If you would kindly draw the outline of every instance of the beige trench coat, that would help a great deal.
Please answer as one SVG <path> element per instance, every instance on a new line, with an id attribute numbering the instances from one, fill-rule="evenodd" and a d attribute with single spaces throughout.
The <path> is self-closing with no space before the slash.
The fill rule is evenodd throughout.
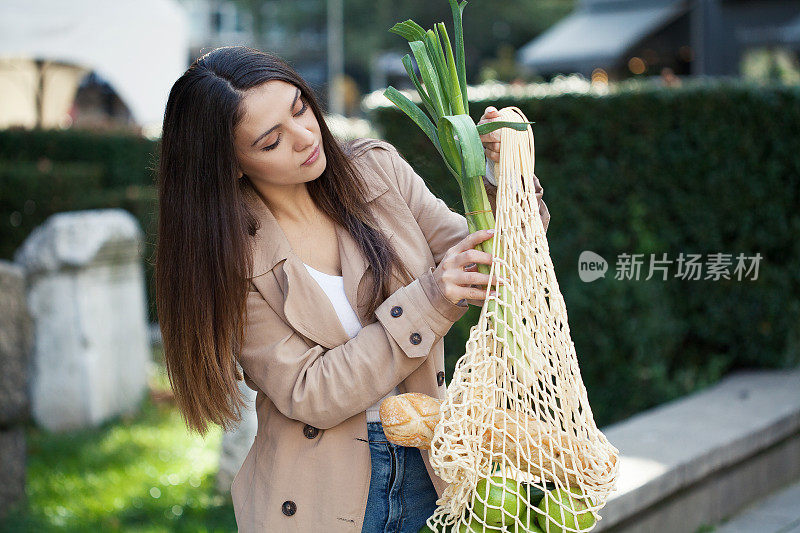
<path id="1" fill-rule="evenodd" d="M 417 279 L 404 287 L 395 279 L 392 293 L 371 317 L 363 316 L 372 272 L 353 239 L 340 225 L 336 224 L 345 293 L 364 326 L 353 339 L 345 332 L 328 297 L 306 270 L 268 208 L 255 193 L 250 198 L 262 224 L 254 239 L 254 273 L 246 302 L 248 314 L 244 346 L 238 358 L 245 375 L 245 384 L 256 391 L 257 435 L 231 487 L 236 522 L 241 532 L 360 532 L 365 514 L 371 471 L 371 460 L 367 437 L 366 409 L 399 384 L 400 392 L 418 392 L 442 399 L 445 394 L 443 336 L 468 309 L 446 300 L 431 274 L 448 249 L 468 235 L 466 219 L 437 198 L 392 145 L 376 138 L 354 140 L 354 161 L 361 168 L 369 187 L 367 199 L 384 232 Z M 446 485 L 431 469 L 427 451 L 422 451 L 425 466 L 440 497 Z M 550 218 L 537 179 L 535 185 L 545 228 Z M 394 308 L 403 309 L 398 317 L 389 312 Z"/>

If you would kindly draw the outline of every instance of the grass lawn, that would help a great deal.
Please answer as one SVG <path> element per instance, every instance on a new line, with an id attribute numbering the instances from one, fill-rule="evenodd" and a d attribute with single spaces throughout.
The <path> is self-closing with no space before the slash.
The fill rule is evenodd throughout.
<path id="1" fill-rule="evenodd" d="M 215 483 L 222 429 L 215 425 L 205 438 L 189 433 L 172 402 L 158 400 L 160 392 L 169 390 L 160 350 L 154 354 L 157 371 L 151 378 L 151 393 L 141 402 L 139 413 L 130 417 L 118 417 L 95 429 L 54 433 L 30 426 L 27 431 L 27 503 L 12 511 L 0 525 L 1 532 L 79 531 L 84 532 L 127 531 L 145 532 L 180 531 L 237 531 L 229 494 L 217 494 Z"/>

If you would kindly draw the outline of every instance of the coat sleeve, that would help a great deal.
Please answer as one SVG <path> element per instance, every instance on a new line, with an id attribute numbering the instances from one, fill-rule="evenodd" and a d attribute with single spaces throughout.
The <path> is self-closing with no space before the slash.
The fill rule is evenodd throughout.
<path id="1" fill-rule="evenodd" d="M 408 162 L 402 157 L 394 146 L 389 143 L 380 144 L 386 150 L 376 150 L 376 156 L 387 158 L 387 167 L 393 169 L 393 174 L 397 180 L 396 184 L 424 235 L 428 243 L 436 265 L 440 263 L 448 249 L 455 245 L 468 235 L 468 227 L 466 219 L 463 215 L 453 210 L 440 198 L 434 195 L 429 189 L 423 179 L 416 173 Z"/>
<path id="2" fill-rule="evenodd" d="M 411 166 L 390 143 L 381 143 L 388 153 L 397 181 L 397 185 L 429 243 L 436 265 L 440 263 L 448 249 L 464 239 L 469 234 L 466 218 L 461 214 L 450 209 L 444 201 L 433 194 L 419 175 L 415 172 Z M 546 232 L 550 215 L 542 199 L 543 189 L 537 177 L 534 175 L 535 194 L 538 200 L 540 215 Z M 484 179 L 488 197 L 493 211 L 496 207 L 496 187 Z"/>
<path id="3" fill-rule="evenodd" d="M 549 210 L 543 200 L 543 189 L 538 178 L 535 174 L 533 174 L 534 194 L 537 199 L 539 212 L 545 232 L 546 232 L 549 224 L 550 216 Z M 496 198 L 496 178 L 494 175 L 494 169 L 496 165 L 491 163 L 487 158 L 486 167 L 486 177 L 484 181 L 489 199 L 492 207 L 493 213 L 497 213 L 495 204 Z"/>
<path id="4" fill-rule="evenodd" d="M 437 342 L 445 335 L 455 321 L 468 309 L 451 302 L 439 291 L 430 271 L 392 294 L 375 310 L 377 321 L 368 324 L 344 344 L 328 349 L 318 344 L 312 346 L 274 310 L 254 284 L 248 292 L 246 306 L 245 339 L 237 358 L 248 379 L 269 397 L 279 411 L 288 417 L 322 429 L 330 428 L 367 409 L 422 364 Z"/>
<path id="5" fill-rule="evenodd" d="M 550 219 L 550 214 L 547 206 L 543 200 L 543 189 L 538 178 L 534 172 L 533 176 L 534 184 L 534 189 L 535 195 L 538 201 L 538 207 L 540 215 L 545 232 L 547 231 Z"/>
<path id="6" fill-rule="evenodd" d="M 452 302 L 443 295 L 430 269 L 419 277 L 391 294 L 375 311 L 376 321 L 362 327 L 356 335 L 343 344 L 330 348 L 318 344 L 311 346 L 265 298 L 259 284 L 275 278 L 270 273 L 253 279 L 246 303 L 245 340 L 237 358 L 248 379 L 271 399 L 279 411 L 288 417 L 324 429 L 332 427 L 370 407 L 422 364 L 435 345 L 468 309 L 468 304 L 461 305 Z M 421 196 L 419 190 L 413 190 L 411 201 L 415 216 L 431 206 L 418 203 L 434 201 L 439 209 L 423 220 L 425 236 L 433 235 L 434 243 L 442 256 L 451 242 L 455 243 L 466 235 L 466 220 L 428 192 L 428 196 Z M 437 224 L 435 216 L 447 218 Z M 384 168 L 389 169 L 393 166 L 387 161 Z M 384 149 L 369 151 L 386 153 Z"/>

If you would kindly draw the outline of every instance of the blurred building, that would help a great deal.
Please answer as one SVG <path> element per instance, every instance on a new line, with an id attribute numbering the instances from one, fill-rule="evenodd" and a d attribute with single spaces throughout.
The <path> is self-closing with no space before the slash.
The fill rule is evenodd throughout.
<path id="1" fill-rule="evenodd" d="M 4 0 L 0 5 L 0 127 L 36 127 L 47 128 L 79 126 L 100 129 L 131 129 L 149 134 L 160 126 L 170 86 L 185 68 L 186 48 L 186 29 L 185 14 L 175 0 L 139 0 L 135 2 L 108 2 L 104 0 L 72 0 L 68 2 L 56 2 L 52 0 Z"/>
<path id="2" fill-rule="evenodd" d="M 800 0 L 580 0 L 576 11 L 518 50 L 518 61 L 525 67 L 545 76 L 560 73 L 580 73 L 588 77 L 601 76 L 613 81 L 639 74 L 658 74 L 666 71 L 679 75 L 736 76 L 742 74 L 743 59 L 751 52 L 763 49 L 789 51 L 796 58 L 800 48 Z"/>
<path id="3" fill-rule="evenodd" d="M 254 31 L 252 14 L 238 3 L 233 1 L 205 0 L 179 0 L 187 14 L 189 25 L 189 48 L 186 60 L 187 65 L 203 53 L 213 48 L 221 46 L 239 44 L 249 46 L 254 46 L 257 40 Z"/>
<path id="4" fill-rule="evenodd" d="M 288 61 L 308 83 L 317 88 L 327 82 L 327 33 L 325 25 L 325 3 L 318 0 L 295 0 L 291 2 L 272 0 L 252 3 L 250 10 L 241 3 L 230 0 L 179 0 L 189 16 L 190 42 L 188 62 L 218 46 L 243 45 L 273 53 Z M 293 19 L 306 22 L 294 29 L 290 24 Z"/>
<path id="5" fill-rule="evenodd" d="M 402 63 L 403 53 L 391 51 L 377 53 L 374 57 L 371 63 L 370 74 L 370 91 L 379 90 L 391 85 L 398 89 L 414 89 L 414 86 L 405 69 Z"/>

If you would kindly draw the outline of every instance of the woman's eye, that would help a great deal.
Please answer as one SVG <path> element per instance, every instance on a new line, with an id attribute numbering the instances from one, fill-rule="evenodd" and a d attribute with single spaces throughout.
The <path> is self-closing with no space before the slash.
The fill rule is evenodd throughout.
<path id="1" fill-rule="evenodd" d="M 263 151 L 266 151 L 271 150 L 275 148 L 279 145 L 280 141 L 280 133 L 277 138 L 276 142 L 271 145 L 262 148 Z M 303 105 L 301 109 L 301 110 L 296 113 L 296 116 L 303 114 L 306 110 L 308 106 L 307 105 L 304 100 L 300 100 L 303 101 Z"/>
<path id="2" fill-rule="evenodd" d="M 280 141 L 280 135 L 279 133 L 277 141 L 271 145 L 262 148 L 263 151 L 266 151 L 271 150 L 277 147 Z"/>

